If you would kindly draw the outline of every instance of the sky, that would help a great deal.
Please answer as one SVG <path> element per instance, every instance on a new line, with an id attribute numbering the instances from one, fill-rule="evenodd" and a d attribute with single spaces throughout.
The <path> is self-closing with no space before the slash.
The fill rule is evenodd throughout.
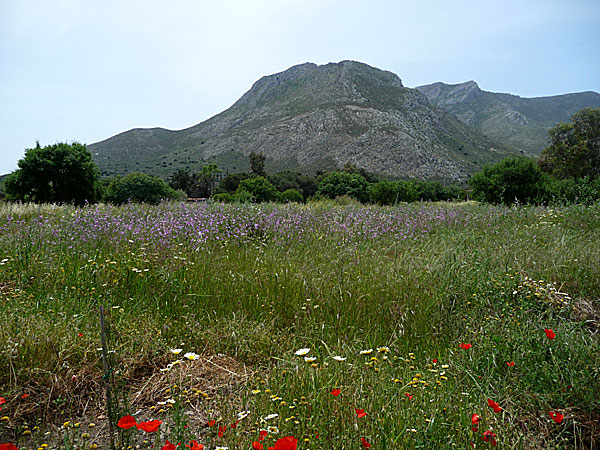
<path id="1" fill-rule="evenodd" d="M 0 0 L 0 175 L 15 170 L 26 149 L 61 142 L 94 143 L 130 129 L 156 127 L 180 130 L 201 122 L 231 106 L 259 78 L 307 61 L 321 64 L 353 59 L 398 74 L 407 88 L 440 81 L 452 84 L 474 79 L 483 90 L 533 97 L 584 91 L 600 91 L 600 0 L 481 0 L 477 1 L 417 0 L 5 0 Z"/>

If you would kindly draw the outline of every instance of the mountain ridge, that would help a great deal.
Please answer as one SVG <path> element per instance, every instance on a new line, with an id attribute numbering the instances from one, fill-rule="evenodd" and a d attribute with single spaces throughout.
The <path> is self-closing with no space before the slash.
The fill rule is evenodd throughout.
<path id="1" fill-rule="evenodd" d="M 548 130 L 560 122 L 568 122 L 574 113 L 585 107 L 600 107 L 600 94 L 590 91 L 539 97 L 524 97 L 507 93 L 499 93 L 482 90 L 473 80 L 464 83 L 450 84 L 439 82 L 416 87 L 421 92 L 434 104 L 443 108 L 464 123 L 495 141 L 503 143 L 513 149 L 537 155 L 548 145 Z"/>
<path id="2" fill-rule="evenodd" d="M 202 163 L 215 162 L 228 171 L 247 170 L 247 155 L 252 151 L 265 153 L 270 170 L 299 169 L 308 173 L 340 167 L 347 163 L 353 163 L 373 172 L 380 172 L 392 177 L 461 180 L 480 168 L 483 163 L 494 162 L 513 152 L 474 131 L 440 108 L 435 106 L 419 91 L 404 87 L 398 75 L 353 60 L 321 65 L 307 63 L 294 66 L 282 72 L 262 77 L 228 109 L 191 127 L 177 131 L 158 128 L 130 130 L 89 146 L 104 175 L 137 170 L 165 176 L 177 168 L 188 167 L 195 171 Z"/>

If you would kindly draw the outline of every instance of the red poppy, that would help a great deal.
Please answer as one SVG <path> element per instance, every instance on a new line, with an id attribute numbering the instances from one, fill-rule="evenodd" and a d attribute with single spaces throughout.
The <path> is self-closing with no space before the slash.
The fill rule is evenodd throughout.
<path id="1" fill-rule="evenodd" d="M 357 416 L 357 418 L 361 418 L 366 416 L 368 414 L 363 410 L 365 409 L 355 409 Z"/>
<path id="2" fill-rule="evenodd" d="M 332 389 L 331 394 L 332 395 L 336 397 L 339 395 L 340 395 L 341 391 L 340 389 Z"/>
<path id="3" fill-rule="evenodd" d="M 497 402 L 492 401 L 494 400 L 488 399 L 488 406 L 490 406 L 493 410 L 495 413 L 499 413 L 502 409 Z"/>
<path id="4" fill-rule="evenodd" d="M 433 364 L 437 364 L 438 360 L 436 359 L 434 359 L 432 360 Z"/>
<path id="5" fill-rule="evenodd" d="M 472 344 L 468 343 L 462 343 L 458 345 L 460 346 L 459 347 L 464 350 L 467 350 L 471 348 L 472 346 Z"/>
<path id="6" fill-rule="evenodd" d="M 297 440 L 295 437 L 291 436 L 286 436 L 276 441 L 273 449 L 276 450 L 297 450 Z"/>
<path id="7" fill-rule="evenodd" d="M 367 442 L 365 438 L 363 437 L 361 437 L 362 447 L 365 448 L 371 448 L 371 444 Z"/>
<path id="8" fill-rule="evenodd" d="M 489 430 L 488 430 L 484 432 L 482 438 L 485 442 L 490 442 L 492 446 L 496 446 L 497 445 L 497 441 L 495 440 L 496 434 L 493 432 Z"/>
<path id="9" fill-rule="evenodd" d="M 204 445 L 199 443 L 195 440 L 191 440 L 193 441 L 190 441 L 190 445 L 186 445 L 186 447 L 190 448 L 190 450 L 202 450 L 204 449 Z"/>
<path id="10" fill-rule="evenodd" d="M 14 444 L 10 443 L 4 443 L 0 444 L 0 450 L 20 450 Z"/>
<path id="11" fill-rule="evenodd" d="M 263 445 L 260 443 L 256 441 L 255 440 L 252 444 L 252 446 L 253 450 L 263 450 Z"/>
<path id="12" fill-rule="evenodd" d="M 29 396 L 30 395 L 26 393 L 22 395 L 21 398 L 24 399 L 28 398 Z"/>
<path id="13" fill-rule="evenodd" d="M 117 426 L 120 428 L 125 429 L 129 429 L 137 425 L 136 419 L 132 416 L 130 415 L 126 415 L 119 419 L 118 423 L 117 421 Z"/>
<path id="14" fill-rule="evenodd" d="M 266 430 L 260 430 L 259 433 L 259 439 L 260 441 L 264 440 L 268 433 Z"/>
<path id="15" fill-rule="evenodd" d="M 414 396 L 408 393 L 405 393 L 405 395 L 408 399 L 410 401 L 412 400 Z"/>
<path id="16" fill-rule="evenodd" d="M 218 436 L 221 437 L 223 437 L 223 435 L 227 427 L 226 425 L 224 426 L 219 426 L 218 432 Z"/>
<path id="17" fill-rule="evenodd" d="M 167 438 L 165 445 L 161 447 L 161 450 L 176 450 L 176 447 L 178 447 L 174 444 L 169 442 Z"/>
<path id="18" fill-rule="evenodd" d="M 6 399 L 4 397 L 0 397 L 0 405 L 1 405 L 6 403 Z"/>
<path id="19" fill-rule="evenodd" d="M 210 428 L 211 427 L 215 426 L 216 422 L 215 420 L 211 420 L 207 422 L 207 424 Z"/>
<path id="20" fill-rule="evenodd" d="M 156 432 L 161 424 L 162 424 L 162 420 L 153 420 L 155 421 L 151 421 L 141 422 L 141 423 L 137 425 L 137 429 L 141 429 L 146 432 L 149 433 Z"/>
<path id="21" fill-rule="evenodd" d="M 80 331 L 80 333 L 78 333 L 78 337 L 83 337 L 83 335 Z"/>
<path id="22" fill-rule="evenodd" d="M 481 422 L 481 418 L 478 414 L 474 413 L 471 418 L 472 425 L 476 425 Z"/>
<path id="23" fill-rule="evenodd" d="M 516 362 L 512 361 L 510 362 L 506 362 L 507 366 L 514 367 L 515 363 Z"/>
<path id="24" fill-rule="evenodd" d="M 546 335 L 548 339 L 552 340 L 554 339 L 556 335 L 552 329 L 544 329 Z"/>
<path id="25" fill-rule="evenodd" d="M 563 421 L 564 417 L 564 415 L 558 412 L 550 411 L 549 414 L 552 419 L 555 423 L 559 424 Z"/>

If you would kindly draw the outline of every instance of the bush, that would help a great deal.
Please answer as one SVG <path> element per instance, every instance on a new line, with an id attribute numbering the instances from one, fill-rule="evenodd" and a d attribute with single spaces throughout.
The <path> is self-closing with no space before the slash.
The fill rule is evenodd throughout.
<path id="1" fill-rule="evenodd" d="M 318 190 L 316 194 L 333 199 L 339 196 L 347 195 L 363 203 L 369 201 L 368 182 L 361 174 L 334 171 L 327 174 L 322 178 L 318 185 Z"/>
<path id="2" fill-rule="evenodd" d="M 560 180 L 549 177 L 543 185 L 543 195 L 540 200 L 545 203 L 573 204 L 577 203 L 582 204 L 591 205 L 600 201 L 600 178 L 592 179 L 585 177 L 577 179 L 571 178 Z"/>
<path id="3" fill-rule="evenodd" d="M 106 189 L 104 200 L 116 204 L 122 204 L 129 201 L 140 202 L 155 204 L 164 199 L 180 199 L 180 194 L 171 188 L 160 178 L 142 173 L 133 173 L 125 176 L 117 176 L 111 179 Z"/>
<path id="4" fill-rule="evenodd" d="M 288 189 L 283 192 L 282 192 L 280 196 L 280 200 L 285 203 L 303 203 L 304 200 L 302 194 L 296 189 Z"/>
<path id="5" fill-rule="evenodd" d="M 463 191 L 460 187 L 453 185 L 445 187 L 438 182 L 408 180 L 410 181 L 383 181 L 369 186 L 369 194 L 371 201 L 380 205 L 392 205 L 401 202 L 411 202 L 419 200 L 424 201 L 444 201 L 460 199 Z"/>
<path id="6" fill-rule="evenodd" d="M 253 195 L 247 191 L 242 189 L 243 190 L 239 190 L 234 194 L 232 195 L 232 199 L 234 203 L 250 203 L 254 202 L 255 199 Z"/>
<path id="7" fill-rule="evenodd" d="M 539 201 L 544 195 L 543 184 L 547 179 L 534 160 L 526 157 L 508 158 L 496 164 L 484 166 L 483 170 L 473 175 L 468 183 L 472 187 L 474 197 L 478 200 L 493 203 L 511 204 L 516 201 L 520 203 L 533 203 Z"/>
<path id="8" fill-rule="evenodd" d="M 368 188 L 369 197 L 372 202 L 381 205 L 392 205 L 398 202 L 398 191 L 396 182 L 383 181 L 370 185 Z"/>
<path id="9" fill-rule="evenodd" d="M 273 201 L 279 201 L 279 193 L 275 187 L 265 177 L 259 176 L 257 177 L 243 180 L 240 182 L 236 191 L 236 195 L 240 194 L 244 191 L 250 194 L 253 198 L 253 202 L 258 203 Z"/>
<path id="10" fill-rule="evenodd" d="M 229 193 L 217 193 L 219 194 L 215 194 L 210 198 L 213 200 L 217 202 L 226 203 L 230 203 L 234 202 L 234 195 L 233 195 Z"/>

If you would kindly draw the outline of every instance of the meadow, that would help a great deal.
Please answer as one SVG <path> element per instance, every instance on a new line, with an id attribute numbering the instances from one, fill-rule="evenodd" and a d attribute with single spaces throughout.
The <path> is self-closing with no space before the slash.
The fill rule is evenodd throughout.
<path id="1" fill-rule="evenodd" d="M 158 205 L 91 206 L 3 205 L 0 210 L 0 441 L 22 449 L 86 449 L 111 448 L 103 386 L 108 379 L 112 390 L 112 422 L 116 448 L 265 449 L 429 449 L 468 448 L 547 449 L 598 449 L 600 430 L 600 206 L 510 207 L 465 203 L 406 204 L 392 207 L 329 204 L 243 205 L 165 203 Z M 99 306 L 105 307 L 109 370 L 103 371 L 99 319 Z"/>

